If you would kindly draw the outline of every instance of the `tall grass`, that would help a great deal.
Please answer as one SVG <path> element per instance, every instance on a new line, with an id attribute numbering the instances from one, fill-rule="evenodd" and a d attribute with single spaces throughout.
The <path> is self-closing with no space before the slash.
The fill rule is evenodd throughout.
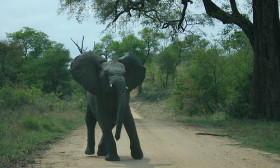
<path id="1" fill-rule="evenodd" d="M 206 130 L 216 133 L 220 134 L 227 135 L 231 138 L 236 140 L 241 143 L 242 146 L 258 149 L 263 151 L 275 153 L 280 155 L 280 123 L 272 121 L 263 121 L 243 119 L 244 120 L 238 119 L 223 119 L 200 117 L 195 117 L 191 118 L 188 118 L 180 121 L 185 123 L 189 123 L 206 128 Z"/>
<path id="2" fill-rule="evenodd" d="M 61 100 L 54 94 L 43 94 L 39 89 L 33 88 L 13 88 L 5 86 L 7 87 L 0 89 L 0 157 L 0 167 L 16 167 L 24 166 L 26 163 L 34 161 L 34 158 L 39 156 L 42 150 L 48 148 L 49 144 L 69 133 L 72 130 L 84 123 L 84 105 L 85 107 L 84 95 L 79 95 L 75 94 L 66 100 Z"/>

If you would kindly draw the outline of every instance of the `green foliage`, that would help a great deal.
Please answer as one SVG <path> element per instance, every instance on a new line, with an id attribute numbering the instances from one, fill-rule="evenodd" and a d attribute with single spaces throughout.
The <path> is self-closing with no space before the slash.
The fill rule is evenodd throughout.
<path id="1" fill-rule="evenodd" d="M 122 38 L 122 40 L 119 45 L 119 49 L 122 54 L 121 56 L 123 56 L 124 53 L 129 52 L 133 53 L 136 57 L 140 59 L 141 62 L 144 62 L 145 56 L 145 47 L 143 43 L 143 41 L 138 38 L 133 34 L 130 34 Z"/>
<path id="2" fill-rule="evenodd" d="M 39 127 L 41 127 L 40 123 L 38 119 L 38 117 L 30 116 L 28 116 L 24 118 L 22 122 L 23 128 L 28 131 L 38 131 L 42 128 Z"/>
<path id="3" fill-rule="evenodd" d="M 11 108 L 13 109 L 23 105 L 28 104 L 34 103 L 35 98 L 33 97 L 39 92 L 40 94 L 40 91 L 34 88 L 30 89 L 15 89 L 11 87 L 7 86 L 6 86 L 0 89 L 0 109 L 6 109 Z"/>
<path id="4" fill-rule="evenodd" d="M 227 113 L 231 116 L 238 118 L 242 118 L 246 117 L 248 113 L 251 109 L 252 87 L 253 65 L 253 52 L 251 48 L 250 44 L 244 33 L 240 32 L 236 32 L 236 33 L 232 35 L 239 38 L 234 38 L 230 40 L 230 44 L 228 43 L 226 44 L 230 46 L 232 45 L 234 46 L 229 48 L 234 48 L 237 50 L 228 56 L 227 61 L 224 67 L 227 67 L 224 72 L 226 77 L 225 80 L 226 86 L 225 84 L 226 91 L 228 95 L 225 100 L 226 108 Z M 238 41 L 242 40 L 242 42 Z M 236 44 L 240 44 L 239 46 Z"/>
<path id="5" fill-rule="evenodd" d="M 12 33 L 7 33 L 7 37 L 11 40 L 18 43 L 18 44 L 22 44 L 22 46 L 24 49 L 24 55 L 27 59 L 27 57 L 32 58 L 36 58 L 40 57 L 43 52 L 51 46 L 53 42 L 48 39 L 48 35 L 44 33 L 33 29 L 28 27 L 23 27 L 22 29 L 16 32 Z"/>
<path id="6" fill-rule="evenodd" d="M 73 101 L 74 104 L 72 105 L 78 109 L 76 110 L 85 111 L 86 111 L 87 108 L 86 93 L 85 89 L 80 85 L 76 82 L 72 81 L 71 86 L 72 84 L 73 91 L 73 95 L 72 93 L 71 99 L 75 101 Z"/>
<path id="7" fill-rule="evenodd" d="M 113 37 L 111 35 L 107 35 L 102 38 L 101 37 L 101 41 L 100 43 L 96 43 L 94 46 L 93 50 L 97 55 L 104 56 L 108 61 L 108 59 L 112 59 L 114 58 L 113 51 L 117 49 L 115 46 L 116 46 L 116 44 L 114 40 L 113 42 Z"/>
<path id="8" fill-rule="evenodd" d="M 85 95 L 80 92 L 82 90 L 78 85 L 74 85 L 74 91 L 78 93 L 73 97 L 69 97 L 68 100 L 61 100 L 54 94 L 44 94 L 41 90 L 34 87 L 21 89 L 22 88 L 14 88 L 6 86 L 0 90 L 0 100 L 1 104 L 0 115 L 0 166 L 15 167 L 22 167 L 27 163 L 33 161 L 36 157 L 40 156 L 40 151 L 47 148 L 49 144 L 53 142 L 57 139 L 69 133 L 69 131 L 76 128 L 84 123 L 84 113 L 80 111 L 85 109 L 86 105 Z M 85 107 L 82 108 L 78 106 L 78 103 L 83 104 Z"/>
<path id="9" fill-rule="evenodd" d="M 133 34 L 129 34 L 129 35 L 123 37 L 121 41 L 114 41 L 110 35 L 107 35 L 102 38 L 100 43 L 95 44 L 94 49 L 94 51 L 96 54 L 105 56 L 106 59 L 116 59 L 121 57 L 124 56 L 125 53 L 130 52 L 140 59 L 140 61 L 144 62 L 145 60 L 145 47 L 143 41 L 138 38 Z"/>
<path id="10" fill-rule="evenodd" d="M 167 38 L 166 37 L 163 33 L 158 32 L 158 31 L 151 28 L 144 27 L 141 31 L 138 32 L 138 33 L 140 36 L 144 46 L 145 54 L 144 58 L 142 61 L 143 64 L 145 64 L 152 61 L 152 57 L 154 57 L 160 50 L 160 41 Z"/>
<path id="11" fill-rule="evenodd" d="M 187 113 L 191 116 L 195 114 L 214 114 L 219 105 L 223 103 L 223 83 L 222 81 L 224 77 L 223 74 L 223 70 L 224 58 L 220 56 L 220 50 L 215 46 L 205 50 L 198 48 L 196 50 L 191 57 L 190 62 L 185 68 L 184 72 L 179 78 L 176 85 L 171 101 L 176 102 L 175 105 L 179 103 L 179 107 L 176 107 L 177 110 Z"/>
<path id="12" fill-rule="evenodd" d="M 69 63 L 72 60 L 69 53 L 69 50 L 65 49 L 64 48 L 62 44 L 56 44 L 56 45 L 46 51 L 43 56 L 39 61 L 39 63 L 38 67 L 41 71 L 36 70 L 38 71 L 35 72 L 40 73 L 41 77 L 40 79 L 44 80 L 43 87 L 43 91 L 47 93 L 53 92 L 57 93 L 64 94 L 71 92 L 70 83 L 71 77 L 70 73 L 68 69 Z"/>
<path id="13" fill-rule="evenodd" d="M 229 116 L 237 118 L 245 118 L 250 110 L 250 105 L 252 85 L 251 83 L 252 79 L 253 59 L 253 54 L 249 43 L 244 34 L 237 32 L 230 37 L 231 38 L 222 42 L 224 44 L 223 48 L 218 48 L 217 46 L 207 47 L 194 47 L 190 53 L 186 53 L 188 59 L 182 74 L 178 76 L 176 86 L 169 103 L 169 106 L 179 113 L 184 113 L 190 115 L 213 114 L 219 111 L 227 113 Z"/>
<path id="14" fill-rule="evenodd" d="M 22 56 L 23 54 L 21 45 L 15 42 L 10 42 L 3 40 L 1 40 L 0 43 L 0 65 L 1 69 L 0 78 L 0 87 L 4 86 L 8 79 L 9 80 L 15 82 L 17 82 L 16 74 L 20 72 L 19 71 L 17 68 L 21 63 L 23 61 Z"/>
<path id="15" fill-rule="evenodd" d="M 158 56 L 158 63 L 161 76 L 161 78 L 160 76 L 163 86 L 163 88 L 167 88 L 168 86 L 169 76 L 174 77 L 176 72 L 176 66 L 178 65 L 179 61 L 179 56 L 177 52 L 176 48 L 173 47 L 173 45 L 170 45 L 161 52 Z"/>
<path id="16" fill-rule="evenodd" d="M 98 19 L 103 24 L 110 22 L 111 23 L 119 22 L 121 27 L 125 27 L 127 23 L 135 21 L 137 22 L 141 21 L 142 25 L 153 25 L 153 27 L 161 28 L 166 28 L 173 29 L 176 33 L 178 30 L 176 29 L 181 29 L 185 30 L 187 25 L 202 24 L 202 25 L 213 24 L 212 19 L 202 14 L 194 14 L 190 15 L 188 9 L 186 12 L 188 13 L 182 21 L 181 25 L 178 25 L 182 16 L 182 12 L 184 7 L 184 2 L 168 0 L 164 1 L 152 0 L 147 1 L 147 0 L 130 1 L 126 0 L 118 1 L 120 0 L 85 0 L 81 1 L 77 0 L 60 0 L 60 7 L 58 13 L 60 14 L 65 12 L 70 16 L 81 22 L 92 14 L 91 10 L 95 9 L 94 10 L 94 17 Z M 109 26 L 113 24 L 108 24 Z"/>
<path id="17" fill-rule="evenodd" d="M 2 71 L 4 75 L 0 74 L 13 83 L 20 83 L 29 86 L 29 87 L 34 86 L 41 89 L 44 93 L 49 93 L 53 92 L 60 95 L 61 98 L 67 94 L 71 94 L 72 90 L 70 83 L 71 79 L 70 73 L 68 69 L 70 61 L 72 60 L 70 56 L 69 50 L 64 48 L 63 44 L 58 43 L 49 40 L 47 35 L 45 33 L 37 31 L 29 27 L 25 27 L 17 32 L 11 33 L 7 33 L 7 37 L 10 39 L 11 43 L 6 45 L 7 46 L 15 46 L 11 44 L 16 44 L 21 47 L 23 47 L 18 49 L 22 51 L 22 48 L 25 53 L 12 51 L 16 47 L 6 47 L 0 47 L 0 51 L 1 50 L 7 51 L 0 57 L 2 60 L 0 61 L 7 59 L 5 66 L 5 71 Z M 4 67 L 4 63 L 2 63 L 2 70 Z M 12 63 L 7 64 L 9 60 Z M 1 46 L 5 46 L 5 45 L 0 45 Z"/>
<path id="18" fill-rule="evenodd" d="M 160 46 L 160 41 L 167 38 L 145 27 L 140 33 L 142 39 L 138 39 L 134 34 L 130 34 L 122 38 L 122 41 L 111 41 L 110 46 L 109 54 L 114 55 L 110 58 L 117 58 L 121 56 L 126 52 L 132 52 L 143 62 L 145 62 L 146 70 L 146 79 L 142 86 L 143 93 L 141 97 L 150 101 L 157 101 L 161 97 L 165 97 L 174 89 L 167 106 L 172 109 L 177 113 L 191 115 L 189 116 L 214 114 L 218 112 L 222 112 L 227 114 L 232 117 L 239 118 L 245 118 L 250 110 L 251 91 L 252 89 L 251 79 L 252 81 L 252 68 L 253 56 L 252 49 L 248 40 L 243 32 L 236 32 L 224 38 L 218 43 L 222 45 L 214 45 L 205 39 L 198 35 L 192 34 L 187 36 L 182 40 L 179 39 L 175 40 L 166 47 Z"/>
<path id="19" fill-rule="evenodd" d="M 197 115 L 201 114 L 205 110 L 204 109 L 202 105 L 202 95 L 198 88 L 195 85 L 193 80 L 190 76 L 183 74 L 178 77 L 178 79 L 176 84 L 176 88 L 173 91 L 172 95 L 169 100 L 168 104 L 168 108 L 173 109 L 176 113 L 181 114 L 186 114 L 189 116 Z"/>
<path id="20" fill-rule="evenodd" d="M 227 135 L 236 140 L 242 143 L 242 146 L 250 147 L 269 152 L 274 152 L 272 153 L 280 154 L 280 138 L 279 140 L 280 132 L 280 124 L 276 122 L 270 122 L 251 120 L 230 119 L 224 120 L 226 119 L 219 119 L 204 117 L 194 117 L 181 120 L 181 122 L 195 124 L 201 127 L 206 128 L 212 132 L 218 134 Z"/>

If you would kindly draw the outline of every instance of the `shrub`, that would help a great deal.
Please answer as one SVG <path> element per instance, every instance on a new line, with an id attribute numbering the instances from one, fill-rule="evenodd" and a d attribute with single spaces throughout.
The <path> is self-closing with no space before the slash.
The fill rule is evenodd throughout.
<path id="1" fill-rule="evenodd" d="M 15 89 L 8 86 L 6 86 L 0 89 L 0 104 L 3 109 L 11 108 L 15 108 L 25 104 L 30 104 L 34 101 L 32 93 L 29 89 Z"/>
<path id="2" fill-rule="evenodd" d="M 0 101 L 1 99 L 0 122 L 0 168 L 3 164 L 6 167 L 22 167 L 28 162 L 33 161 L 33 158 L 38 157 L 38 149 L 45 149 L 49 143 L 51 143 L 62 136 L 67 134 L 71 130 L 76 128 L 84 123 L 84 113 L 79 112 L 81 107 L 76 107 L 78 103 L 84 104 L 83 108 L 86 108 L 85 97 L 81 92 L 81 98 L 78 94 L 73 98 L 69 98 L 68 101 L 59 99 L 56 94 L 51 93 L 49 94 L 44 94 L 37 88 L 33 87 L 25 89 L 19 88 L 14 89 L 7 86 L 4 88 L 0 89 L 1 94 Z M 21 103 L 8 104 L 15 100 Z M 21 98 L 28 98 L 28 101 L 25 101 Z M 5 109 L 1 107 L 5 104 Z"/>
<path id="3" fill-rule="evenodd" d="M 27 116 L 23 119 L 22 123 L 23 127 L 26 131 L 39 131 L 41 128 L 41 126 L 39 118 L 34 116 Z"/>
<path id="4" fill-rule="evenodd" d="M 169 100 L 168 101 L 168 106 L 170 109 L 174 109 L 175 112 L 181 114 L 185 114 L 189 116 L 197 115 L 202 114 L 204 110 L 203 105 L 201 101 L 199 90 L 197 90 L 193 82 L 193 78 L 192 80 L 187 74 L 182 74 L 184 75 L 181 75 L 176 84 L 176 86 Z"/>

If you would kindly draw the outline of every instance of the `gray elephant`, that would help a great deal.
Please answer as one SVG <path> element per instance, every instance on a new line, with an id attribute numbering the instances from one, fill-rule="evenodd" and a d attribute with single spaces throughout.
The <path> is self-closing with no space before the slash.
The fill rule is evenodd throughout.
<path id="1" fill-rule="evenodd" d="M 88 139 L 87 145 L 85 153 L 88 154 L 94 154 L 95 150 L 95 127 L 97 120 L 101 128 L 103 134 L 98 147 L 97 155 L 104 156 L 107 161 L 119 161 L 120 159 L 117 153 L 116 144 L 112 132 L 113 127 L 116 126 L 115 138 L 119 141 L 122 125 L 123 124 L 129 137 L 130 141 L 131 156 L 135 159 L 143 159 L 143 153 L 140 144 L 134 120 L 131 113 L 129 103 L 130 95 L 130 91 L 142 83 L 145 77 L 146 69 L 136 57 L 131 54 L 127 54 L 116 61 L 105 62 L 107 60 L 90 52 L 85 52 L 74 59 L 71 65 L 71 73 L 74 80 L 75 80 L 85 88 L 87 92 L 87 103 L 88 103 L 86 115 L 86 120 Z"/>

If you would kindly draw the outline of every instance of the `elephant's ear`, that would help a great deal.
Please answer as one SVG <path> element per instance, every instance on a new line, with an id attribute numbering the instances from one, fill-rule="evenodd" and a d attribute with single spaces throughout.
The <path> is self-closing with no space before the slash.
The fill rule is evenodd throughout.
<path id="1" fill-rule="evenodd" d="M 124 56 L 120 58 L 119 59 L 118 61 L 122 63 L 125 67 L 126 71 L 126 84 L 128 88 L 129 91 L 133 90 L 135 88 L 142 83 L 145 77 L 146 69 L 140 61 L 134 56 L 130 53 L 129 53 Z"/>
<path id="2" fill-rule="evenodd" d="M 99 73 L 100 65 L 105 62 L 107 60 L 90 52 L 86 52 L 76 57 L 71 64 L 71 67 L 70 71 L 72 75 L 73 79 L 83 86 L 86 90 L 93 94 L 97 94 L 99 90 L 99 82 L 98 77 L 99 79 Z"/>

